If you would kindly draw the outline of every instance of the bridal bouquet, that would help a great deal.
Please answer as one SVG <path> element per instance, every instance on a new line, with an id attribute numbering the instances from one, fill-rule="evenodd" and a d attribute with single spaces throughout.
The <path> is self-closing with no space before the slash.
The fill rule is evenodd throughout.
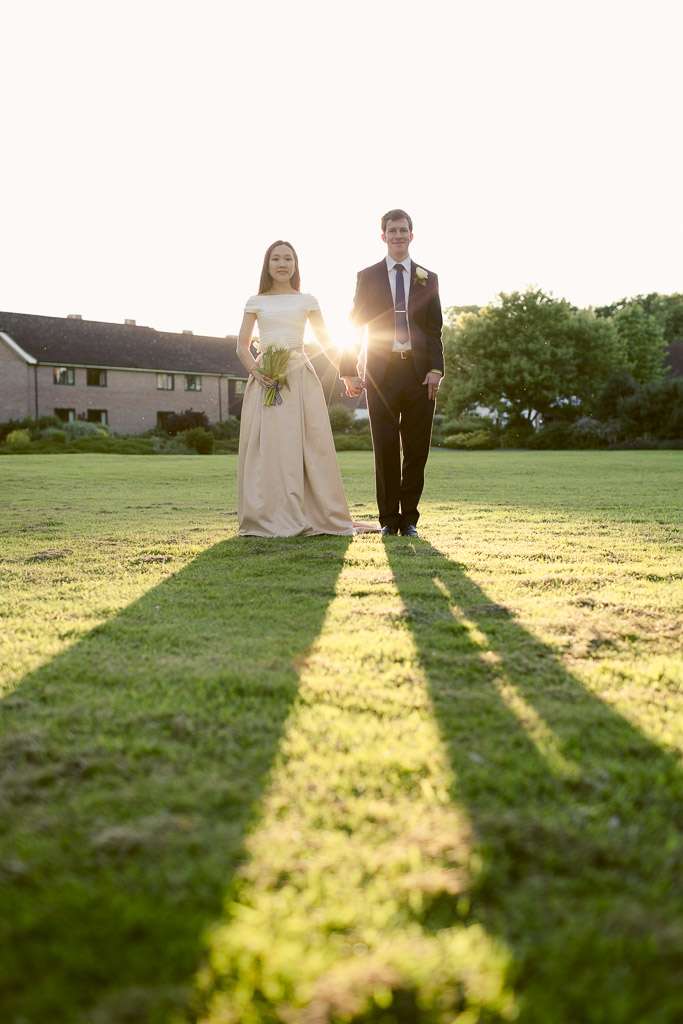
<path id="1" fill-rule="evenodd" d="M 286 348 L 270 347 L 264 351 L 260 368 L 262 373 L 274 381 L 274 385 L 266 389 L 264 403 L 265 407 L 282 404 L 281 387 L 289 388 L 286 375 L 290 356 L 290 350 Z"/>

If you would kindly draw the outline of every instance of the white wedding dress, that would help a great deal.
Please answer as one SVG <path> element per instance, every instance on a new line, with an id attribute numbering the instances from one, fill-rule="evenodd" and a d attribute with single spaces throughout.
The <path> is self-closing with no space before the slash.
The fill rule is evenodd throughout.
<path id="1" fill-rule="evenodd" d="M 248 381 L 242 407 L 239 446 L 238 483 L 239 535 L 266 537 L 288 537 L 319 534 L 352 535 L 357 532 L 379 530 L 375 523 L 352 522 L 344 492 L 323 390 L 314 368 L 304 351 L 304 330 L 309 313 L 319 309 L 317 301 L 311 294 L 294 293 L 251 296 L 244 311 L 256 314 L 262 351 L 271 346 L 289 348 L 290 354 L 287 376 L 288 387 L 281 390 L 282 404 L 264 407 L 265 390 L 252 376 Z"/>

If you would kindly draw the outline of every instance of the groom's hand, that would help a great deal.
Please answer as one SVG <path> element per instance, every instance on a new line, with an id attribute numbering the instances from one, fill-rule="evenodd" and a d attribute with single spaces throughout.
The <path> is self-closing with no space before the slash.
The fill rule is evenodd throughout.
<path id="1" fill-rule="evenodd" d="M 427 386 L 429 400 L 436 400 L 437 395 L 442 376 L 439 371 L 430 371 L 426 376 L 422 383 Z"/>
<path id="2" fill-rule="evenodd" d="M 345 386 L 346 396 L 352 398 L 359 397 L 363 391 L 363 383 L 360 377 L 354 377 L 344 376 L 342 379 Z"/>

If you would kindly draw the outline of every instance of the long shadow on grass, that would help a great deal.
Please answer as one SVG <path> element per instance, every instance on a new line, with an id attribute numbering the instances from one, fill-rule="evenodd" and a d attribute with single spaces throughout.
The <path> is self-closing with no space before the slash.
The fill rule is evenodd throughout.
<path id="1" fill-rule="evenodd" d="M 0 999 L 3 1022 L 157 1022 L 186 1007 L 202 957 L 204 929 L 222 912 L 222 899 L 237 864 L 299 683 L 295 664 L 318 637 L 348 545 L 346 537 L 285 541 L 229 540 L 214 547 L 29 677 L 0 706 L 0 761 L 1 783 L 0 812 L 8 832 L 0 842 Z"/>
<path id="2" fill-rule="evenodd" d="M 386 550 L 430 688 L 435 713 L 454 772 L 453 800 L 469 810 L 481 854 L 483 869 L 473 884 L 469 905 L 442 894 L 426 912 L 424 927 L 438 929 L 462 921 L 478 921 L 505 942 L 513 955 L 511 983 L 521 999 L 523 1024 L 633 1024 L 672 1024 L 683 1019 L 683 843 L 683 787 L 677 762 L 582 685 L 559 661 L 554 652 L 527 632 L 507 609 L 494 603 L 457 565 L 426 543 L 387 542 Z"/>

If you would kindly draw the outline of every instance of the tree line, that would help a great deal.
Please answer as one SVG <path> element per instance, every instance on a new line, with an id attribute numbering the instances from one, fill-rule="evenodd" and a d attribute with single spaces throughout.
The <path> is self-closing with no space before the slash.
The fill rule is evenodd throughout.
<path id="1" fill-rule="evenodd" d="M 570 442 L 582 433 L 595 439 L 585 447 L 638 439 L 653 440 L 683 438 L 683 378 L 672 377 L 666 360 L 672 344 L 683 341 L 683 294 L 664 295 L 653 293 L 624 299 L 607 306 L 584 310 L 535 288 L 524 292 L 502 293 L 488 307 L 451 307 L 446 310 L 444 334 L 446 374 L 439 398 L 439 412 L 455 424 L 469 421 L 471 430 L 484 413 L 489 427 L 523 443 L 526 436 L 534 447 L 543 447 L 543 439 Z"/>

